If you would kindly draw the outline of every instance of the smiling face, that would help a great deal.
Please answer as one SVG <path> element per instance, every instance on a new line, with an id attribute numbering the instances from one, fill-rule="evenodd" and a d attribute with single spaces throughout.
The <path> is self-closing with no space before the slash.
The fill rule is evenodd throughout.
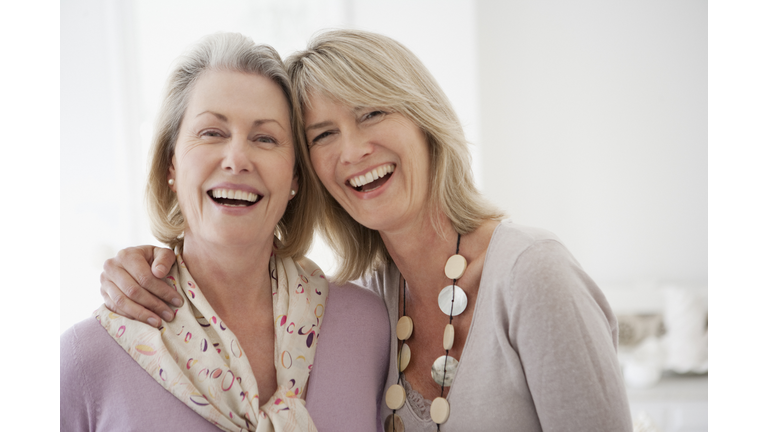
<path id="1" fill-rule="evenodd" d="M 410 120 L 401 114 L 375 108 L 351 108 L 324 96 L 312 94 L 309 99 L 310 109 L 304 109 L 305 130 L 312 164 L 324 186 L 346 211 L 357 221 L 368 228 L 381 231 L 397 230 L 418 222 L 427 215 L 428 180 L 430 170 L 428 145 L 424 133 Z"/>
<path id="2" fill-rule="evenodd" d="M 227 71 L 207 71 L 198 79 L 190 95 L 189 103 L 181 123 L 168 178 L 175 181 L 171 187 L 177 194 L 180 207 L 186 222 L 185 243 L 212 243 L 233 245 L 252 244 L 271 245 L 274 228 L 282 216 L 297 182 L 294 176 L 294 153 L 288 103 L 280 87 L 269 79 L 258 75 Z"/>

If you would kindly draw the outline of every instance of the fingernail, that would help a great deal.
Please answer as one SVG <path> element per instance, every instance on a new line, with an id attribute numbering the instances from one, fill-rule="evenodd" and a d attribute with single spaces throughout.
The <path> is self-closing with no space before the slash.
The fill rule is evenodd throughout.
<path id="1" fill-rule="evenodd" d="M 173 314 L 167 311 L 166 311 L 162 313 L 163 319 L 168 322 L 172 321 L 173 319 Z"/>
<path id="2" fill-rule="evenodd" d="M 158 327 L 160 323 L 159 323 L 157 319 L 153 317 L 151 317 L 147 319 L 147 320 L 150 325 L 154 327 Z"/>
<path id="3" fill-rule="evenodd" d="M 167 267 L 164 265 L 158 264 L 156 267 L 158 271 L 159 271 L 164 274 L 168 273 L 167 272 Z"/>
<path id="4" fill-rule="evenodd" d="M 171 302 L 172 302 L 173 305 L 177 307 L 181 307 L 182 306 L 182 302 L 181 299 L 177 298 L 173 298 Z"/>

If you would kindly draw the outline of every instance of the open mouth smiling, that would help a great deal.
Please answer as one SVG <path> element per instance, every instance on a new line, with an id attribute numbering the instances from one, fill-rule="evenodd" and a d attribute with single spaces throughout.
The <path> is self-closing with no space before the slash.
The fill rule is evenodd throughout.
<path id="1" fill-rule="evenodd" d="M 369 192 L 377 189 L 387 182 L 391 176 L 395 168 L 394 163 L 377 167 L 362 175 L 351 178 L 347 181 L 347 184 L 358 192 Z"/>
<path id="2" fill-rule="evenodd" d="M 247 207 L 256 204 L 264 196 L 240 190 L 222 189 L 213 189 L 206 192 L 212 200 L 219 204 L 229 207 Z"/>

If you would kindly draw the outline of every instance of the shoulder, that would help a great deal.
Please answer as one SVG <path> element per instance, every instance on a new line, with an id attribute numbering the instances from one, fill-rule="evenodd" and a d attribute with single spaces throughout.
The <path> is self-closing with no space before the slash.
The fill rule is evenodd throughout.
<path id="1" fill-rule="evenodd" d="M 90 317 L 76 324 L 61 335 L 60 340 L 60 377 L 62 389 L 75 390 L 86 384 L 87 390 L 92 391 L 94 387 L 89 385 L 105 380 L 109 381 L 115 379 L 112 369 L 115 364 L 132 361 L 129 355 L 114 340 L 94 317 Z"/>
<path id="2" fill-rule="evenodd" d="M 95 397 L 102 397 L 95 392 L 104 392 L 109 388 L 116 386 L 130 385 L 135 380 L 135 376 L 144 373 L 143 369 L 137 368 L 133 359 L 109 334 L 102 326 L 94 316 L 76 324 L 61 335 L 60 340 L 61 384 L 62 388 L 67 387 L 68 391 L 83 391 Z M 121 371 L 116 375 L 115 370 Z"/>
<path id="3" fill-rule="evenodd" d="M 344 347 L 358 355 L 369 355 L 384 345 L 388 351 L 389 333 L 389 322 L 385 306 L 380 298 L 372 292 L 353 284 L 347 284 L 340 286 L 330 282 L 328 299 L 317 353 L 324 352 L 330 347 L 334 347 L 332 351 Z"/>
<path id="4" fill-rule="evenodd" d="M 341 285 L 329 283 L 329 296 L 327 309 L 328 313 L 327 319 L 331 319 L 336 322 L 375 329 L 388 329 L 388 318 L 386 308 L 382 299 L 375 293 L 354 283 L 349 283 Z"/>
<path id="5" fill-rule="evenodd" d="M 584 320 L 586 315 L 601 328 L 608 329 L 615 348 L 618 332 L 617 321 L 604 294 L 557 236 L 545 230 L 518 225 L 505 220 L 498 228 L 489 247 L 483 279 L 489 278 L 486 282 L 499 306 L 517 319 L 523 319 L 521 325 L 526 322 L 539 322 L 550 319 L 565 326 Z"/>
<path id="6" fill-rule="evenodd" d="M 569 273 L 573 271 L 581 272 L 581 267 L 556 235 L 544 229 L 520 225 L 508 220 L 500 222 L 494 233 L 488 248 L 483 276 L 494 279 L 501 278 L 508 280 L 522 276 L 526 273 L 561 272 Z"/>
<path id="7" fill-rule="evenodd" d="M 343 285 L 343 286 L 354 285 L 365 289 L 374 293 L 379 297 L 387 300 L 389 292 L 397 289 L 400 276 L 398 269 L 392 262 L 388 264 L 383 264 L 378 267 L 371 270 L 360 278 Z"/>
<path id="8" fill-rule="evenodd" d="M 383 306 L 382 300 L 371 290 L 355 282 L 349 282 L 341 285 L 334 283 L 330 283 L 329 286 L 330 291 L 337 301 L 346 302 L 371 306 Z"/>
<path id="9" fill-rule="evenodd" d="M 592 307 L 602 311 L 609 321 L 613 321 L 613 315 L 603 294 L 591 278 L 557 236 L 543 229 L 523 226 L 506 220 L 497 227 L 488 249 L 483 279 L 493 292 L 512 308 L 534 309 L 534 306 L 549 310 L 578 305 Z"/>
<path id="10" fill-rule="evenodd" d="M 60 349 L 62 373 L 81 366 L 91 366 L 83 363 L 98 363 L 93 361 L 96 353 L 103 353 L 103 348 L 115 344 L 109 335 L 93 316 L 77 323 L 63 333 L 60 337 Z"/>
<path id="11" fill-rule="evenodd" d="M 556 244 L 562 246 L 559 238 L 551 232 L 540 228 L 526 226 L 514 223 L 510 220 L 503 220 L 497 227 L 493 234 L 488 249 L 489 256 L 502 255 L 514 260 L 534 246 L 539 246 L 549 244 Z"/>
<path id="12" fill-rule="evenodd" d="M 99 393 L 98 376 L 108 375 L 109 357 L 104 357 L 110 352 L 110 348 L 119 348 L 95 318 L 91 317 L 76 324 L 63 333 L 60 337 L 60 422 L 62 429 L 69 430 L 88 429 L 88 425 L 96 421 L 95 417 L 97 410 L 93 409 L 102 397 Z"/>

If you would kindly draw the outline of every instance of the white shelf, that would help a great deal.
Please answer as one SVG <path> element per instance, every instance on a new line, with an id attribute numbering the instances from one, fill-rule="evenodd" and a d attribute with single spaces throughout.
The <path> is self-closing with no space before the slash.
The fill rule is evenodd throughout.
<path id="1" fill-rule="evenodd" d="M 706 432 L 708 428 L 708 375 L 680 375 L 669 373 L 665 373 L 660 382 L 653 386 L 645 389 L 627 388 L 628 397 L 633 418 L 637 419 L 643 416 L 647 416 L 659 432 Z"/>

